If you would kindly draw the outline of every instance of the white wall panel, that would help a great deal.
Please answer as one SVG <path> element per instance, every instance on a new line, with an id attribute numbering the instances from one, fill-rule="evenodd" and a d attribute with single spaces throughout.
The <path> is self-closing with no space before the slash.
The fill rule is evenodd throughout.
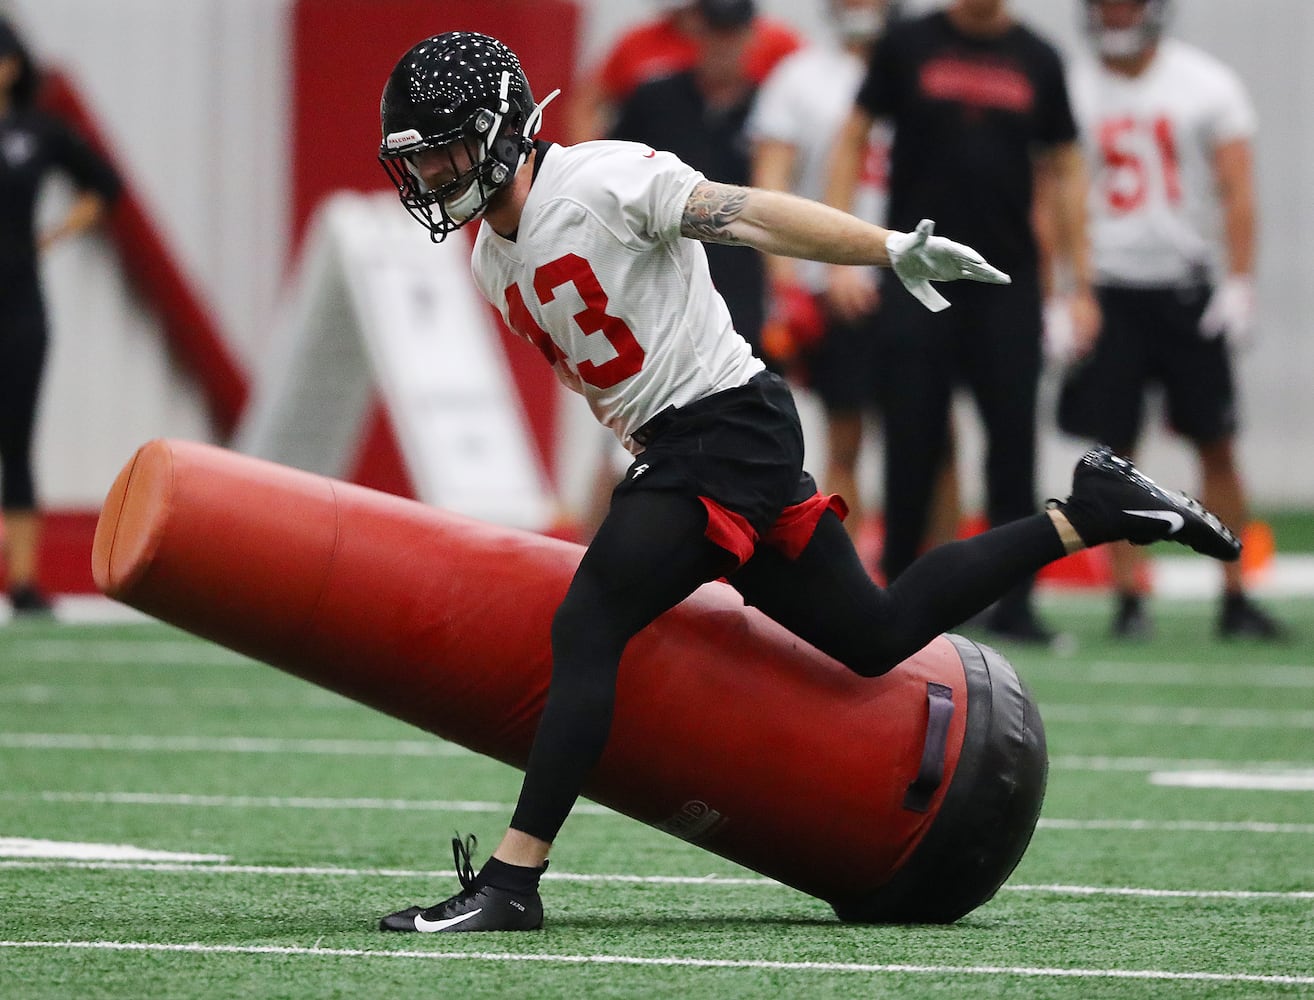
<path id="1" fill-rule="evenodd" d="M 286 2 L 272 0 L 11 0 L 9 7 L 39 59 L 69 73 L 119 157 L 125 177 L 142 200 L 178 264 L 240 358 L 250 364 L 267 334 L 285 269 L 288 158 L 285 150 L 287 77 Z M 212 434 L 201 395 L 169 357 L 157 324 L 125 286 L 105 243 L 94 239 L 58 249 L 43 265 L 55 346 L 43 395 L 37 442 L 38 473 L 45 502 L 59 507 L 98 504 L 114 474 L 139 443 L 159 435 L 209 439 Z M 43 200 L 43 217 L 57 216 L 65 199 L 58 185 Z"/>
<path id="2" fill-rule="evenodd" d="M 288 177 L 297 166 L 285 134 L 288 103 L 288 0 L 8 0 L 41 57 L 70 68 L 126 162 L 128 173 L 204 298 L 212 305 L 238 356 L 258 366 L 286 271 Z M 1265 337 L 1241 363 L 1246 421 L 1242 452 L 1256 502 L 1314 504 L 1314 463 L 1294 459 L 1314 452 L 1314 394 L 1305 387 L 1314 371 L 1314 280 L 1314 185 L 1308 168 L 1314 154 L 1314 1 L 1302 0 L 1188 0 L 1177 4 L 1179 33 L 1236 65 L 1250 87 L 1260 111 L 1259 171 L 1262 226 L 1261 275 Z M 105 466 L 116 468 L 133 446 L 156 433 L 204 434 L 197 395 L 173 371 L 146 319 L 134 311 L 93 243 L 54 255 L 47 270 L 58 343 L 42 416 L 40 465 L 48 497 L 60 503 L 100 497 Z M 584 53 L 595 59 L 619 30 L 651 13 L 649 0 L 585 0 Z M 1015 9 L 1069 50 L 1080 43 L 1079 0 L 1012 0 Z M 759 0 L 761 8 L 814 35 L 822 23 L 823 0 Z M 1045 432 L 1041 489 L 1062 490 L 1075 444 Z M 1193 474 L 1182 450 L 1160 433 L 1146 445 L 1147 462 L 1177 478 Z M 301 141 L 296 155 L 342 155 Z M 964 470 L 980 468 L 970 431 Z M 95 399 L 95 431 L 78 415 Z M 935 0 L 911 0 L 914 8 L 932 6 Z"/>

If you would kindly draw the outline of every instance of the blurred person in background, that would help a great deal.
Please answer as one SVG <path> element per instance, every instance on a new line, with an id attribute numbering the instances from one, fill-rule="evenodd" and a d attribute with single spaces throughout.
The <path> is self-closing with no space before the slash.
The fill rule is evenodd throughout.
<path id="1" fill-rule="evenodd" d="M 87 230 L 101 219 L 120 186 L 112 168 L 61 122 L 34 107 L 38 79 L 31 56 L 13 27 L 0 17 L 0 500 L 5 528 L 7 584 L 11 606 L 19 614 L 49 613 L 50 603 L 38 587 L 36 577 L 40 522 L 32 458 L 32 439 L 48 341 L 46 318 L 37 256 L 58 241 Z M 62 221 L 43 233 L 36 232 L 36 206 L 42 183 L 52 171 L 62 171 L 76 188 L 77 194 Z"/>
<path id="2" fill-rule="evenodd" d="M 1005 0 L 955 0 L 939 10 L 892 24 L 874 47 L 870 67 L 834 149 L 827 202 L 848 209 L 872 124 L 883 119 L 893 127 L 888 218 L 893 228 L 917 224 L 914 215 L 926 213 L 955 233 L 970 234 L 969 242 L 1014 277 L 1009 289 L 992 297 L 967 288 L 962 309 L 933 314 L 886 281 L 880 319 L 888 332 L 884 408 L 886 533 L 881 567 L 893 581 L 914 561 L 923 543 L 936 481 L 947 455 L 952 395 L 958 383 L 969 387 L 985 428 L 987 517 L 994 526 L 1023 516 L 1035 506 L 1036 408 L 1042 361 L 1042 304 L 1047 279 L 1042 273 L 1034 216 L 1048 216 L 1055 256 L 1070 285 L 1068 299 L 1074 325 L 1085 332 L 1098 326 L 1098 308 L 1091 290 L 1085 219 L 1086 182 L 1061 59 L 1054 46 L 1013 17 Z M 1035 614 L 1029 579 L 1002 597 L 983 621 L 988 630 L 1002 639 L 1048 644 L 1055 635 Z"/>
<path id="3" fill-rule="evenodd" d="M 1247 504 L 1235 453 L 1238 420 L 1233 351 L 1249 345 L 1255 330 L 1256 219 L 1252 155 L 1257 116 L 1240 78 L 1217 58 L 1163 33 L 1170 9 L 1166 0 L 1082 0 L 1093 56 L 1078 60 L 1071 73 L 1072 94 L 1092 179 L 1090 213 L 1096 286 L 1104 320 L 1097 341 L 1069 369 L 1060 399 L 1059 421 L 1063 431 L 1107 442 L 1124 455 L 1134 453 L 1143 425 L 1147 391 L 1161 388 L 1171 428 L 1192 444 L 1201 470 L 1203 501 L 1233 526 L 1247 523 Z M 1110 550 L 1117 594 L 1112 634 L 1125 638 L 1146 638 L 1153 630 L 1142 593 L 1143 559 L 1132 547 L 1120 544 Z M 1287 631 L 1245 594 L 1240 563 L 1225 568 L 1216 629 L 1221 636 L 1279 640 Z"/>
<path id="4" fill-rule="evenodd" d="M 691 24 L 697 55 L 693 66 L 639 85 L 621 105 L 609 138 L 641 143 L 672 153 L 703 174 L 731 184 L 746 185 L 750 182 L 750 148 L 745 126 L 758 87 L 744 69 L 757 15 L 755 0 L 697 0 L 693 7 Z M 745 253 L 733 246 L 709 244 L 706 248 L 713 283 L 729 308 L 736 329 L 761 357 L 761 335 L 766 309 L 765 263 L 761 255 Z"/>
<path id="5" fill-rule="evenodd" d="M 618 107 L 640 84 L 691 68 L 699 59 L 700 21 L 695 0 L 650 0 L 657 16 L 628 30 L 614 42 L 596 69 L 575 82 L 567 109 L 568 133 L 573 143 L 604 137 L 610 130 Z M 802 39 L 791 27 L 770 17 L 758 16 L 751 21 L 750 35 L 743 51 L 743 73 L 755 84 L 760 83 L 781 58 L 802 46 Z"/>
<path id="6" fill-rule="evenodd" d="M 762 349 L 792 377 L 815 393 L 824 411 L 826 433 L 825 486 L 846 498 L 850 510 L 844 525 L 857 540 L 865 527 L 857 471 L 866 413 L 879 397 L 878 325 L 879 285 L 876 268 L 829 268 L 815 262 L 772 256 L 767 262 L 770 307 Z M 748 125 L 752 146 L 752 185 L 791 192 L 816 200 L 824 199 L 830 152 L 864 76 L 874 41 L 897 10 L 895 0 L 828 0 L 828 15 L 835 39 L 808 46 L 782 59 L 760 87 Z M 851 206 L 852 213 L 870 222 L 884 222 L 890 135 L 879 123 L 870 133 Z M 949 476 L 939 484 L 927 542 L 935 545 L 954 538 L 958 517 L 957 492 L 951 455 L 946 461 Z M 831 288 L 829 271 L 837 279 Z"/>

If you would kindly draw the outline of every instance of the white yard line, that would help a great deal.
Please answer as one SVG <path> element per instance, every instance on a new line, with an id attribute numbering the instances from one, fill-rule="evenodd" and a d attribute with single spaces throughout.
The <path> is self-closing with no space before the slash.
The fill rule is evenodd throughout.
<path id="1" fill-rule="evenodd" d="M 209 808 L 390 811 L 397 812 L 441 812 L 510 814 L 514 803 L 476 800 L 420 800 L 389 798 L 278 796 L 235 796 L 180 793 L 120 792 L 77 792 L 48 790 L 33 792 L 0 792 L 0 801 L 39 801 L 53 803 Z M 1085 820 L 1041 817 L 1038 829 L 1073 831 L 1185 832 L 1314 835 L 1314 824 L 1280 823 L 1259 821 L 1159 820 L 1133 818 Z M 609 816 L 622 816 L 607 807 L 589 802 L 579 802 L 571 814 Z"/>
<path id="2" fill-rule="evenodd" d="M 1154 771 L 1149 776 L 1149 782 L 1157 786 L 1251 791 L 1303 792 L 1314 792 L 1314 770 L 1296 771 L 1281 773 L 1226 770 Z"/>
<path id="3" fill-rule="evenodd" d="M 6 639 L 9 660 L 13 663 L 62 663 L 70 661 L 80 664 L 144 665 L 186 668 L 202 666 L 233 667 L 264 666 L 258 662 L 218 645 L 206 642 L 171 639 L 149 640 L 107 640 L 103 635 L 92 633 L 81 637 L 26 639 Z"/>
<path id="4" fill-rule="evenodd" d="M 667 968 L 671 967 L 864 974 L 997 976 L 1005 977 L 1240 982 L 1286 985 L 1314 985 L 1314 976 L 1296 975 L 1138 969 L 1101 969 L 1012 966 L 972 966 L 773 961 L 748 959 L 717 959 L 682 956 L 647 957 L 612 954 L 535 954 L 471 951 L 340 949 L 312 947 L 219 945 L 105 941 L 0 941 L 0 948 L 207 954 L 300 956 L 322 958 L 397 959 L 435 961 L 530 962 L 577 965 L 613 965 Z"/>
<path id="5" fill-rule="evenodd" d="M 309 684 L 297 685 L 291 689 L 277 688 L 250 689 L 245 687 L 180 684 L 174 686 L 158 685 L 137 685 L 124 682 L 117 684 L 49 684 L 41 683 L 0 685 L 0 704 L 48 705 L 115 708 L 146 708 L 186 706 L 199 709 L 253 708 L 277 709 L 281 712 L 291 709 L 318 710 L 323 709 L 361 711 L 364 706 L 343 696 Z"/>
<path id="6" fill-rule="evenodd" d="M 334 867 L 330 866 L 272 866 L 219 863 L 87 861 L 25 858 L 0 861 L 0 869 L 53 869 L 146 871 L 183 874 L 280 876 L 305 877 L 397 878 L 429 881 L 456 878 L 456 871 Z M 1314 891 L 1279 891 L 1212 889 L 1181 889 L 1121 886 L 1092 886 L 1057 884 L 1005 884 L 1000 891 L 1059 895 L 1283 901 L 1314 901 Z M 640 875 L 624 873 L 575 873 L 550 871 L 543 876 L 544 880 L 571 883 L 743 886 L 788 888 L 775 880 L 762 877 Z"/>
<path id="7" fill-rule="evenodd" d="M 474 756 L 473 752 L 461 746 L 435 738 L 431 740 L 400 740 L 300 739 L 249 737 L 169 737 L 64 733 L 9 733 L 0 733 L 0 749 L 51 750 L 85 750 L 100 751 L 307 754 L 343 756 L 386 756 L 433 757 Z"/>
<path id="8" fill-rule="evenodd" d="M 423 800 L 368 798 L 237 796 L 135 792 L 69 792 L 43 791 L 32 793 L 0 792 L 0 801 L 34 801 L 92 804 L 229 808 L 254 809 L 355 810 L 490 813 L 511 813 L 514 803 L 470 800 Z M 571 814 L 618 815 L 608 808 L 593 803 L 579 802 Z"/>
<path id="9" fill-rule="evenodd" d="M 1214 664 L 1155 662 L 1094 661 L 1078 673 L 1066 667 L 1045 675 L 1045 684 L 1153 686 L 1175 686 L 1203 688 L 1314 689 L 1314 665 L 1269 665 L 1265 667 L 1238 666 L 1227 664 Z"/>
<path id="10" fill-rule="evenodd" d="M 1283 729 L 1314 730 L 1314 710 L 1276 710 L 1249 708 L 1176 707 L 1132 705 L 1043 704 L 1040 709 L 1042 718 L 1046 723 L 1056 722 L 1105 725 L 1114 724 L 1152 726 Z"/>
<path id="11" fill-rule="evenodd" d="M 1221 821 L 1187 820 L 1168 821 L 1137 819 L 1107 819 L 1085 820 L 1041 817 L 1037 828 L 1046 830 L 1067 831 L 1168 832 L 1314 835 L 1314 823 L 1279 823 L 1259 821 Z"/>
<path id="12" fill-rule="evenodd" d="M 1313 761 L 1253 761 L 1245 762 L 1217 759 L 1142 757 L 1128 757 L 1093 755 L 1059 755 L 1051 758 L 1049 763 L 1052 770 L 1067 770 L 1101 772 L 1143 772 L 1210 769 L 1240 771 L 1260 771 L 1278 773 L 1309 769 Z"/>

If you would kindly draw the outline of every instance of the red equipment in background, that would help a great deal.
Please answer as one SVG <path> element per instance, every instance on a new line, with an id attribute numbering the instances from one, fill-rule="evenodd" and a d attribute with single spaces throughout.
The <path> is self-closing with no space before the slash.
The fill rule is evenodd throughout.
<path id="1" fill-rule="evenodd" d="M 831 903 L 846 921 L 950 922 L 989 899 L 1016 865 L 1033 832 L 1043 796 L 1046 766 L 1043 730 L 1034 704 L 1002 656 L 958 637 L 941 637 L 884 677 L 863 680 L 744 604 L 730 586 L 710 583 L 636 637 L 624 655 L 611 740 L 585 794 L 603 804 Z M 96 534 L 93 563 L 97 586 L 127 604 L 516 767 L 524 766 L 551 675 L 548 627 L 584 549 L 576 545 L 451 515 L 408 500 L 195 443 L 157 440 L 142 447 L 120 474 L 106 500 Z"/>

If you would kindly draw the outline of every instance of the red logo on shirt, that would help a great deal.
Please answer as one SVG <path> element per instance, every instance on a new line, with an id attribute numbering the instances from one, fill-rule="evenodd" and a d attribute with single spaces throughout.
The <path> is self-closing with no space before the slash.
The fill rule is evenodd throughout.
<path id="1" fill-rule="evenodd" d="M 1030 112 L 1034 104 L 1035 94 L 1031 81 L 1021 72 L 1011 67 L 950 57 L 943 57 L 929 62 L 922 67 L 920 74 L 920 84 L 923 95 L 931 99 L 948 100 L 975 106 L 993 108 L 1020 113 Z"/>

